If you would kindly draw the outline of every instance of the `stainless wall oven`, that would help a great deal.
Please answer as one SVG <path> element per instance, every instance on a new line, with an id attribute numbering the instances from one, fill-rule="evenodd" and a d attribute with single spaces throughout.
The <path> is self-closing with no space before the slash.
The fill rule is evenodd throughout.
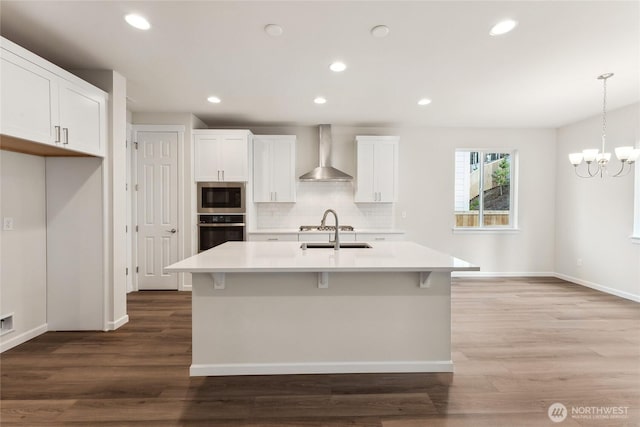
<path id="1" fill-rule="evenodd" d="M 224 214 L 220 215 L 210 215 L 202 214 L 198 216 L 198 252 L 205 251 L 228 241 L 244 241 L 246 236 L 245 231 L 245 215 L 228 215 Z"/>
<path id="2" fill-rule="evenodd" d="M 197 187 L 197 208 L 198 214 L 245 214 L 245 183 L 241 182 L 198 182 Z"/>

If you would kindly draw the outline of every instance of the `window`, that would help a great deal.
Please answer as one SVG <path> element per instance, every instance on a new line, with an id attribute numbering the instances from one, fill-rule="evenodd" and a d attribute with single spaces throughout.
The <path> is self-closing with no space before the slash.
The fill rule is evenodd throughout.
<path id="1" fill-rule="evenodd" d="M 455 160 L 455 205 L 454 212 L 456 228 L 493 229 L 515 229 L 514 205 L 515 181 L 515 151 L 479 151 L 457 150 Z"/>

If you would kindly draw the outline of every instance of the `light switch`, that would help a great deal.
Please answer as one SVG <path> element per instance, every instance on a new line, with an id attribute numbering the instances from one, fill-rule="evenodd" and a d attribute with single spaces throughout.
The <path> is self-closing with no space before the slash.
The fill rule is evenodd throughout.
<path id="1" fill-rule="evenodd" d="M 14 221 L 12 217 L 4 217 L 3 220 L 3 230 L 9 231 L 14 229 Z"/>

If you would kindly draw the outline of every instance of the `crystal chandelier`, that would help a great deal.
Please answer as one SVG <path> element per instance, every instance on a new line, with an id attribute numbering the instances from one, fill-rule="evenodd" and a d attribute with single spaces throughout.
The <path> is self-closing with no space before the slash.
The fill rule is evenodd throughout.
<path id="1" fill-rule="evenodd" d="M 616 156 L 620 162 L 620 168 L 614 173 L 610 173 L 607 167 L 612 154 L 605 151 L 606 139 L 606 96 L 607 80 L 615 74 L 607 73 L 597 77 L 597 79 L 603 80 L 603 91 L 602 136 L 602 151 L 600 152 L 596 149 L 586 149 L 579 153 L 573 153 L 569 154 L 569 161 L 574 166 L 575 174 L 582 178 L 591 178 L 597 176 L 603 177 L 605 174 L 612 177 L 620 177 L 628 174 L 632 168 L 631 166 L 640 156 L 640 149 L 636 149 L 632 146 L 624 146 L 615 148 L 615 152 Z M 578 168 L 582 163 L 584 159 L 586 173 L 580 173 Z"/>

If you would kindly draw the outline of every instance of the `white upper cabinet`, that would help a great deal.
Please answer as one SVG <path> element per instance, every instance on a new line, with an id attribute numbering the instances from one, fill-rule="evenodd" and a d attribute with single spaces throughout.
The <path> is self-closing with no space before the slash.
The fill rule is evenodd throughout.
<path id="1" fill-rule="evenodd" d="M 61 129 L 61 142 L 66 148 L 87 153 L 104 155 L 105 150 L 106 108 L 105 97 L 81 86 L 68 81 L 60 81 L 59 88 L 59 121 Z"/>
<path id="2" fill-rule="evenodd" d="M 245 182 L 249 180 L 249 145 L 252 135 L 249 130 L 193 130 L 194 144 L 194 175 L 195 181 L 210 181 Z"/>
<path id="3" fill-rule="evenodd" d="M 58 116 L 58 95 L 56 79 L 55 75 L 20 57 L 6 50 L 3 45 L 0 75 L 1 105 L 1 116 L 0 125 L 2 134 L 51 145 L 55 143 L 54 118 Z"/>
<path id="4" fill-rule="evenodd" d="M 356 136 L 357 154 L 357 172 L 355 202 L 378 203 L 391 203 L 397 201 L 398 171 L 398 147 L 399 137 L 393 136 Z"/>
<path id="5" fill-rule="evenodd" d="M 106 106 L 107 94 L 99 89 L 11 42 L 2 38 L 0 81 L 1 99 L 0 134 L 48 145 L 67 150 L 98 156 L 104 156 L 106 141 L 106 127 L 107 115 Z"/>
<path id="6" fill-rule="evenodd" d="M 296 135 L 256 135 L 253 139 L 253 178 L 254 190 L 253 199 L 255 203 L 266 202 L 296 202 L 295 187 L 295 149 Z"/>

